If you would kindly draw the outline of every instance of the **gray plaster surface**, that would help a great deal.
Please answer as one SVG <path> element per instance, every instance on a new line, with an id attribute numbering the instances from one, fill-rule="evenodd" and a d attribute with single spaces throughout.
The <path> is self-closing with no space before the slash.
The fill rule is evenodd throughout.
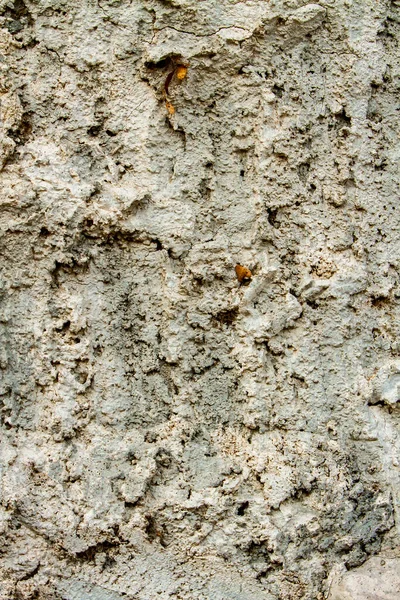
<path id="1" fill-rule="evenodd" d="M 385 0 L 242 0 L 0 0 L 0 441 L 0 600 L 361 600 L 400 599 L 398 574 L 400 520 L 400 382 L 399 301 L 400 237 L 399 180 L 400 2 Z M 250 270 L 251 276 L 238 281 L 236 264 Z"/>

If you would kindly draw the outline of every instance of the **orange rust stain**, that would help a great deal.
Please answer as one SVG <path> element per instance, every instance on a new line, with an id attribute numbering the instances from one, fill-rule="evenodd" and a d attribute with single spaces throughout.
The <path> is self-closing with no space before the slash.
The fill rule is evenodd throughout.
<path id="1" fill-rule="evenodd" d="M 165 103 L 165 104 L 169 114 L 172 115 L 175 113 L 175 109 L 171 102 L 170 103 L 167 99 Z"/>
<path id="2" fill-rule="evenodd" d="M 178 80 L 182 81 L 187 76 L 188 68 L 187 66 L 183 65 L 178 65 L 176 69 L 176 76 Z"/>
<path id="3" fill-rule="evenodd" d="M 252 276 L 252 275 L 251 271 L 247 268 L 239 264 L 235 265 L 235 270 L 237 278 L 240 283 L 251 280 Z"/>

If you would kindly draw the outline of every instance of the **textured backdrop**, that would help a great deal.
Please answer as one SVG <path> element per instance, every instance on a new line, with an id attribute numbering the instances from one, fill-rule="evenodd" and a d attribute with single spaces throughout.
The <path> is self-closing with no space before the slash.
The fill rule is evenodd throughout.
<path id="1" fill-rule="evenodd" d="M 0 293 L 1 443 L 0 600 L 319 600 L 400 599 L 400 340 L 400 233 L 399 192 L 400 2 L 385 0 L 333 0 L 310 4 L 299 0 L 0 0 Z M 251 278 L 238 282 L 236 264 L 251 270 Z"/>

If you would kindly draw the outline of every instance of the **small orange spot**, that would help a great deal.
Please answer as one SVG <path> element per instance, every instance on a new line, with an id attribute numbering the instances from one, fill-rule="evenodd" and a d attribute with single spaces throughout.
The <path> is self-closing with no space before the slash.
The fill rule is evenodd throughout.
<path id="1" fill-rule="evenodd" d="M 247 268 L 239 264 L 235 265 L 235 270 L 238 281 L 241 283 L 251 280 L 252 276 L 252 275 L 251 271 Z"/>
<path id="2" fill-rule="evenodd" d="M 176 76 L 178 80 L 182 81 L 187 75 L 188 68 L 184 65 L 178 65 L 176 69 Z"/>
<path id="3" fill-rule="evenodd" d="M 165 104 L 168 111 L 171 116 L 175 113 L 175 109 L 171 102 L 170 103 L 167 99 L 165 103 Z"/>

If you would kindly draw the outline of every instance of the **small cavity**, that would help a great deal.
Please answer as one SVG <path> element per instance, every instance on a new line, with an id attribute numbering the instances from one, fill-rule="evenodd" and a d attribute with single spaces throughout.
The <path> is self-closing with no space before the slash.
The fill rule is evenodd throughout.
<path id="1" fill-rule="evenodd" d="M 238 508 L 237 513 L 239 516 L 244 516 L 245 513 L 249 506 L 249 502 L 248 501 L 244 501 Z"/>

